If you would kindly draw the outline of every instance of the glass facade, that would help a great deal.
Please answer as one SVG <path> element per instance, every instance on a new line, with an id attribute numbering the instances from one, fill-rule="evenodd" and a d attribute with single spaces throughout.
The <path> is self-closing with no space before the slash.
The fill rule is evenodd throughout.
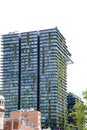
<path id="1" fill-rule="evenodd" d="M 26 33 L 21 33 L 21 108 L 28 108 L 26 109 L 33 107 L 31 108 L 37 109 L 37 32 L 28 32 Z"/>
<path id="2" fill-rule="evenodd" d="M 20 81 L 20 108 L 25 109 L 33 108 L 41 111 L 42 117 L 42 127 L 54 127 L 59 128 L 57 127 L 62 127 L 66 124 L 67 118 L 67 61 L 70 60 L 70 54 L 67 48 L 66 44 L 65 39 L 56 27 L 52 29 L 40 30 L 39 32 L 35 31 L 29 32 L 24 32 L 19 35 L 18 33 L 3 35 L 2 37 L 3 57 L 2 62 L 3 68 L 2 66 L 3 72 L 2 93 L 5 97 L 6 115 L 7 116 L 10 111 L 18 109 L 19 83 L 19 79 Z M 20 37 L 20 41 L 19 43 L 19 39 Z"/>
<path id="3" fill-rule="evenodd" d="M 2 68 L 3 73 L 1 74 L 3 75 L 2 78 L 3 78 L 2 81 L 3 81 L 1 86 L 2 86 L 1 94 L 5 96 L 5 101 L 6 115 L 8 115 L 11 110 L 17 110 L 18 100 L 18 60 L 19 50 L 18 52 L 19 48 L 19 34 L 17 33 L 15 34 L 10 34 L 4 35 L 2 36 L 3 48 L 3 53 Z"/>

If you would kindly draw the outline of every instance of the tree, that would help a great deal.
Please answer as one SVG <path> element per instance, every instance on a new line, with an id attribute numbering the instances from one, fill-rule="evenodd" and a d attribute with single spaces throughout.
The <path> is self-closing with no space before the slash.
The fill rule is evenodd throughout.
<path id="1" fill-rule="evenodd" d="M 70 113 L 70 117 L 71 115 L 74 123 L 74 125 L 77 125 L 75 126 L 79 129 L 77 130 L 83 130 L 83 129 L 85 125 L 85 105 L 80 101 L 79 101 L 74 105 L 73 110 L 73 111 L 74 112 Z"/>
<path id="2" fill-rule="evenodd" d="M 82 92 L 83 97 L 87 103 L 87 88 L 86 90 Z"/>
<path id="3" fill-rule="evenodd" d="M 85 122 L 86 128 L 83 130 L 87 130 L 87 88 L 86 90 L 82 92 L 83 96 L 83 99 L 85 99 Z"/>

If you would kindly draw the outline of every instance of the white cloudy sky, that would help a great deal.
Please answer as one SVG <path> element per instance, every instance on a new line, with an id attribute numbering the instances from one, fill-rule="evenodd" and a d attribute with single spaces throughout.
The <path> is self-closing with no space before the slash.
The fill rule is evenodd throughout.
<path id="1" fill-rule="evenodd" d="M 29 31 L 43 29 L 56 27 L 57 26 L 58 28 L 65 37 L 69 49 L 72 54 L 72 59 L 74 62 L 74 64 L 70 65 L 68 65 L 68 91 L 74 92 L 75 94 L 80 95 L 81 95 L 82 91 L 86 89 L 87 87 L 87 0 L 0 0 L 0 34 L 16 31 L 20 31 L 18 32 L 25 31 Z"/>

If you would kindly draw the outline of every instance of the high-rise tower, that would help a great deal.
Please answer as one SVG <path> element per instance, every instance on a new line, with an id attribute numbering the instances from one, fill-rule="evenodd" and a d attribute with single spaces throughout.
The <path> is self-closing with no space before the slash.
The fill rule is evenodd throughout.
<path id="1" fill-rule="evenodd" d="M 67 111 L 66 112 L 67 104 L 67 90 L 66 92 L 67 86 L 67 64 L 70 60 L 71 55 L 67 49 L 65 39 L 56 27 L 52 29 L 40 30 L 39 32 L 35 31 L 30 32 L 26 32 L 20 33 L 20 35 L 17 33 L 11 33 L 4 35 L 2 35 L 3 57 L 2 64 L 3 75 L 2 90 L 1 89 L 2 94 L 6 97 L 6 101 L 5 106 L 7 111 L 6 116 L 8 115 L 10 111 L 23 108 L 21 109 L 29 108 L 33 107 L 33 108 L 41 111 L 42 117 L 42 127 L 49 127 L 47 126 L 59 128 L 60 127 L 65 127 Z"/>

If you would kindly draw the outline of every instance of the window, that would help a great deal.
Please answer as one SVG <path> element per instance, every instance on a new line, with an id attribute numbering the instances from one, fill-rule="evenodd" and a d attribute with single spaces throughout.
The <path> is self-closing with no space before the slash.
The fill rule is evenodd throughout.
<path id="1" fill-rule="evenodd" d="M 44 53 L 45 49 L 44 51 L 44 47 L 42 47 L 42 74 L 44 74 L 44 68 L 45 70 L 44 65 L 45 64 L 44 61 L 45 58 L 44 55 L 45 57 Z"/>

